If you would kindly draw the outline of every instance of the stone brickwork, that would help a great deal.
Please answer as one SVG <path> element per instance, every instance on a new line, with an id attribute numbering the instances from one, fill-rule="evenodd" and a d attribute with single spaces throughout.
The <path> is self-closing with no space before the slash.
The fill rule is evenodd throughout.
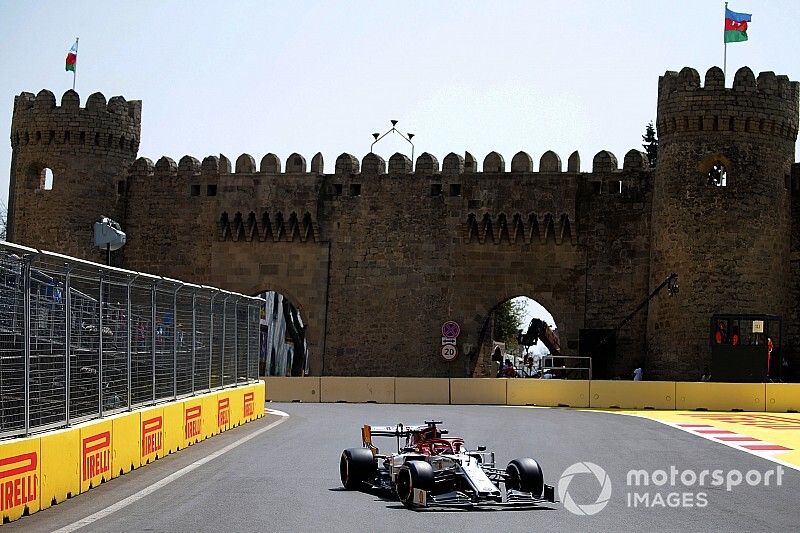
<path id="1" fill-rule="evenodd" d="M 527 295 L 543 304 L 556 319 L 565 353 L 577 354 L 580 330 L 611 328 L 632 311 L 671 270 L 680 275 L 681 293 L 676 299 L 662 295 L 618 332 L 618 354 L 609 371 L 624 375 L 645 358 L 650 377 L 695 379 L 708 359 L 706 326 L 713 312 L 770 312 L 797 320 L 797 266 L 790 275 L 791 209 L 784 180 L 793 160 L 797 123 L 797 84 L 766 72 L 756 80 L 747 68 L 739 71 L 730 90 L 712 68 L 702 89 L 696 72 L 686 68 L 681 74 L 667 73 L 659 83 L 658 129 L 662 142 L 658 170 L 651 171 L 642 152 L 631 149 L 620 162 L 607 150 L 594 155 L 591 171 L 582 171 L 579 153 L 570 154 L 566 166 L 555 152 L 546 151 L 538 161 L 523 151 L 507 160 L 493 151 L 480 162 L 469 153 L 438 158 L 424 152 L 414 163 L 401 153 L 391 157 L 339 155 L 326 175 L 323 157 L 292 154 L 283 163 L 277 155 L 227 157 L 135 159 L 139 136 L 140 103 L 93 95 L 83 110 L 70 90 L 57 108 L 50 92 L 17 97 L 12 128 L 12 240 L 97 260 L 88 235 L 99 213 L 121 221 L 129 240 L 115 260 L 125 267 L 253 294 L 270 289 L 283 293 L 299 308 L 306 324 L 313 374 L 337 375 L 456 376 L 489 374 L 491 366 L 483 347 L 489 343 L 491 309 L 508 298 Z M 453 319 L 461 325 L 460 358 L 449 367 L 440 356 L 442 322 Z M 729 164 L 729 187 L 710 190 L 702 182 L 706 166 L 719 155 Z M 46 165 L 57 171 L 53 191 L 41 190 L 38 171 Z M 736 283 L 720 281 L 720 273 Z"/>

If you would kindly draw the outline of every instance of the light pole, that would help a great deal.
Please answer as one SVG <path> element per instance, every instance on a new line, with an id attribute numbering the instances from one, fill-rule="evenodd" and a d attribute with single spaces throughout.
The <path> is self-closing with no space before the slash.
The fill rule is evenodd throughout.
<path id="1" fill-rule="evenodd" d="M 378 133 L 373 133 L 372 135 L 374 139 L 370 147 L 370 153 L 372 153 L 374 145 L 382 139 L 388 134 L 393 132 L 397 134 L 411 145 L 411 160 L 413 165 L 414 159 L 414 151 L 415 147 L 411 139 L 413 139 L 414 135 L 413 133 L 404 134 L 395 128 L 398 122 L 397 120 L 390 120 L 392 127 L 386 132 L 382 134 Z"/>

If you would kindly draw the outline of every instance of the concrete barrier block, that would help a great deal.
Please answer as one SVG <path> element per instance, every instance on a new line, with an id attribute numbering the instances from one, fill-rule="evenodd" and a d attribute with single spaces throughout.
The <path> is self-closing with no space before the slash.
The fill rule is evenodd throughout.
<path id="1" fill-rule="evenodd" d="M 448 378 L 417 378 L 397 377 L 395 380 L 395 402 L 399 404 L 449 404 L 450 400 L 450 387 Z"/>
<path id="2" fill-rule="evenodd" d="M 145 465 L 165 455 L 164 444 L 165 431 L 164 410 L 163 406 L 157 406 L 140 411 L 139 437 L 140 443 L 140 464 Z M 181 419 L 178 415 L 175 420 L 178 429 L 176 431 L 180 430 Z M 176 447 L 181 444 L 179 439 Z"/>
<path id="3" fill-rule="evenodd" d="M 133 412 L 116 415 L 112 418 L 113 438 L 112 469 L 112 478 L 115 478 L 141 466 L 141 462 L 140 454 L 141 450 L 140 428 L 141 416 L 139 412 Z"/>
<path id="4" fill-rule="evenodd" d="M 589 380 L 521 379 L 508 379 L 508 405 L 566 406 L 573 407 L 589 407 L 590 384 Z"/>
<path id="5" fill-rule="evenodd" d="M 265 412 L 266 390 L 266 384 L 262 379 L 258 384 L 253 386 L 253 390 L 255 391 L 255 417 L 258 418 L 263 417 Z"/>
<path id="6" fill-rule="evenodd" d="M 214 399 L 210 400 L 210 404 L 205 404 L 211 406 L 211 414 L 213 415 L 210 421 L 211 432 L 208 436 L 221 433 L 233 427 L 234 427 L 232 416 L 233 407 L 236 403 L 236 398 L 239 394 L 237 389 L 227 389 L 217 393 Z"/>
<path id="7" fill-rule="evenodd" d="M 354 377 L 320 377 L 320 401 L 328 403 L 333 402 L 341 402 L 364 403 L 368 402 L 383 403 L 395 403 L 395 377 L 376 377 L 372 378 Z"/>
<path id="8" fill-rule="evenodd" d="M 766 387 L 764 383 L 726 383 L 704 382 L 676 382 L 676 409 L 683 410 L 693 410 L 700 409 L 724 411 L 737 410 L 763 412 L 766 408 Z"/>
<path id="9" fill-rule="evenodd" d="M 778 383 L 766 383 L 766 410 L 772 412 L 800 412 L 800 384 Z"/>
<path id="10" fill-rule="evenodd" d="M 507 398 L 506 382 L 511 380 L 500 378 L 452 378 L 450 381 L 451 403 L 455 405 L 461 404 L 472 405 L 505 405 Z"/>
<path id="11" fill-rule="evenodd" d="M 39 437 L 28 437 L 0 443 L 0 478 L 3 482 L 3 504 L 0 508 L 3 522 L 20 518 L 25 512 L 32 513 L 38 511 L 40 507 L 41 481 L 41 453 Z M 7 492 L 7 486 L 12 487 L 12 492 Z M 50 469 L 57 467 L 51 463 Z"/>
<path id="12" fill-rule="evenodd" d="M 88 423 L 80 428 L 81 494 L 98 485 L 111 479 L 111 469 L 113 445 L 113 424 L 111 420 L 102 420 Z"/>
<path id="13" fill-rule="evenodd" d="M 636 381 L 625 381 L 615 380 L 611 381 L 595 380 L 590 382 L 590 407 L 596 408 L 647 409 L 674 410 L 676 403 L 676 382 Z"/>
<path id="14" fill-rule="evenodd" d="M 265 396 L 267 400 L 279 402 L 291 402 L 295 401 L 308 402 L 321 402 L 320 398 L 321 378 L 317 377 L 264 377 L 265 389 Z"/>
<path id="15" fill-rule="evenodd" d="M 163 432 L 164 437 L 163 452 L 160 457 L 173 453 L 185 447 L 186 424 L 184 402 L 174 402 L 163 405 L 163 421 L 164 425 Z"/>
<path id="16" fill-rule="evenodd" d="M 49 432 L 41 436 L 41 487 L 40 508 L 45 509 L 80 493 L 81 462 L 80 457 L 80 431 L 76 427 Z"/>

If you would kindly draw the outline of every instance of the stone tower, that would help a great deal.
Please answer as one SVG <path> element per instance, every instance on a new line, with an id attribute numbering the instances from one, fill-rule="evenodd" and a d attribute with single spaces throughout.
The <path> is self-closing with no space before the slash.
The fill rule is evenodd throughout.
<path id="1" fill-rule="evenodd" d="M 713 313 L 764 313 L 789 318 L 790 219 L 789 180 L 798 129 L 798 83 L 766 71 L 755 78 L 749 67 L 737 70 L 731 88 L 726 88 L 723 72 L 715 66 L 708 71 L 701 87 L 698 71 L 685 67 L 680 73 L 668 72 L 659 79 L 657 120 L 659 152 L 653 192 L 650 286 L 654 289 L 671 271 L 679 274 L 680 296 L 672 299 L 664 295 L 653 300 L 649 309 L 647 376 L 653 379 L 699 378 L 704 366 L 710 363 L 710 324 Z"/>
<path id="2" fill-rule="evenodd" d="M 128 171 L 137 154 L 140 135 L 141 101 L 127 101 L 119 95 L 107 101 L 101 93 L 92 94 L 87 100 L 85 108 L 81 108 L 79 95 L 71 90 L 65 92 L 58 107 L 52 92 L 43 89 L 35 96 L 24 92 L 15 98 L 11 132 L 12 156 L 10 183 L 8 223 L 8 240 L 34 247 L 39 247 L 104 263 L 103 251 L 95 249 L 93 242 L 93 223 L 105 215 L 124 224 Z M 48 168 L 52 173 L 52 186 L 45 178 Z"/>

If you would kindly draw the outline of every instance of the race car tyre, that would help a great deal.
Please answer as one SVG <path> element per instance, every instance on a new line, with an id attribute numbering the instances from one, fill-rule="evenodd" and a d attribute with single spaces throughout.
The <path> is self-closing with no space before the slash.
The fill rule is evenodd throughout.
<path id="1" fill-rule="evenodd" d="M 343 450 L 340 461 L 340 476 L 343 487 L 348 490 L 355 490 L 360 488 L 362 483 L 371 481 L 375 476 L 376 467 L 374 458 L 372 453 L 369 449 L 363 448 L 352 448 Z"/>
<path id="2" fill-rule="evenodd" d="M 396 491 L 399 499 L 406 507 L 411 508 L 415 506 L 414 495 L 414 489 L 418 489 L 428 491 L 433 488 L 434 480 L 434 474 L 432 466 L 428 463 L 424 461 L 411 461 L 405 463 L 398 472 L 396 479 Z"/>
<path id="3" fill-rule="evenodd" d="M 538 463 L 534 459 L 528 458 L 514 459 L 509 463 L 506 469 L 507 478 L 506 482 L 508 488 L 525 492 L 530 492 L 535 498 L 541 498 L 544 490 L 544 482 L 542 470 Z"/>

